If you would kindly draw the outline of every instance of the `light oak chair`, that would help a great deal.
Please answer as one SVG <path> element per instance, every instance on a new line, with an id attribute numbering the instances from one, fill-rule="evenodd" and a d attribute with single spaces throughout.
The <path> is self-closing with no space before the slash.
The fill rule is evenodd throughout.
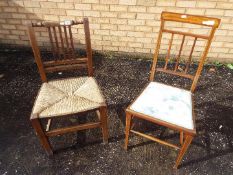
<path id="1" fill-rule="evenodd" d="M 213 38 L 216 28 L 219 26 L 220 20 L 216 18 L 211 18 L 202 16 L 198 16 L 166 12 L 162 12 L 161 17 L 161 25 L 156 48 L 150 74 L 150 82 L 132 104 L 129 105 L 126 110 L 125 146 L 123 147 L 127 150 L 130 131 L 135 134 L 160 143 L 180 150 L 175 164 L 174 168 L 178 167 L 187 149 L 196 133 L 195 121 L 193 105 L 193 94 L 205 60 Z M 146 134 L 133 130 L 132 119 L 135 118 L 140 118 L 159 125 L 164 126 L 177 131 L 180 133 L 180 146 L 170 143 L 164 141 L 147 134 Z M 192 82 L 190 90 L 183 89 L 153 81 L 156 72 L 162 72 L 190 79 Z M 164 24 L 169 21 L 183 23 L 187 23 L 196 25 L 209 27 L 210 31 L 209 35 L 203 35 L 167 29 Z M 193 52 L 198 39 L 205 40 L 206 44 L 202 55 L 200 58 L 196 72 L 192 75 L 189 70 Z M 160 69 L 157 63 L 163 33 L 170 33 L 171 37 L 169 44 L 164 66 Z M 186 37 L 193 37 L 193 44 L 188 58 L 186 62 L 184 71 L 179 69 L 180 59 L 182 50 Z M 182 40 L 178 55 L 175 60 L 175 63 L 169 65 L 170 59 L 170 53 L 173 41 L 174 35 L 182 35 Z M 170 65 L 173 65 L 171 70 Z"/>
<path id="2" fill-rule="evenodd" d="M 28 32 L 32 48 L 42 81 L 43 83 L 36 98 L 30 119 L 33 127 L 43 147 L 49 155 L 53 154 L 52 148 L 48 138 L 54 136 L 71 132 L 99 127 L 102 128 L 103 139 L 104 143 L 108 141 L 107 119 L 107 107 L 104 99 L 96 81 L 93 76 L 92 55 L 91 43 L 90 38 L 89 23 L 87 18 L 84 18 L 83 21 L 65 21 L 60 23 L 46 22 L 32 23 L 28 28 Z M 99 118 L 98 122 L 94 122 L 50 130 L 51 119 L 58 119 L 60 116 L 67 117 L 72 114 L 82 114 L 96 110 Z M 44 60 L 41 55 L 35 33 L 34 28 L 44 29 L 48 32 L 49 39 L 53 56 L 48 62 Z M 72 26 L 84 25 L 84 29 L 86 45 L 86 53 L 87 57 L 77 58 L 75 51 L 72 30 Z M 46 74 L 51 72 L 71 70 L 77 70 L 79 69 L 88 70 L 88 76 L 67 78 L 65 79 L 59 79 L 48 81 Z M 42 123 L 43 119 L 48 121 L 47 128 L 43 127 Z"/>

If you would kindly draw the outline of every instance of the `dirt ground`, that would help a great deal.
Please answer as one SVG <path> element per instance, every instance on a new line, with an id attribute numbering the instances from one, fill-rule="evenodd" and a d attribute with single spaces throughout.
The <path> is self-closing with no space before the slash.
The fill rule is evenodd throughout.
<path id="1" fill-rule="evenodd" d="M 94 58 L 95 64 L 95 76 L 100 86 L 107 101 L 108 107 L 108 118 L 110 139 L 108 144 L 103 144 L 100 129 L 94 129 L 55 137 L 51 139 L 52 144 L 56 152 L 51 158 L 46 155 L 39 142 L 30 123 L 29 118 L 33 103 L 41 83 L 33 57 L 31 53 L 25 50 L 10 52 L 3 50 L 0 54 L 0 105 L 1 109 L 0 118 L 0 174 L 78 174 L 147 174 L 151 175 L 156 174 L 221 174 L 225 175 L 233 173 L 233 71 L 222 66 L 213 68 L 216 71 L 209 71 L 210 65 L 205 66 L 197 88 L 195 94 L 195 106 L 197 129 L 197 135 L 184 158 L 180 167 L 176 172 L 172 169 L 177 155 L 177 151 L 169 147 L 164 146 L 131 134 L 130 139 L 130 146 L 127 152 L 123 149 L 125 118 L 124 110 L 148 82 L 149 71 L 151 63 L 150 60 L 131 59 L 127 56 L 107 55 L 95 54 Z M 156 135 L 163 139 L 173 142 L 179 142 L 179 137 L 178 133 L 141 120 L 136 120 L 136 129 L 145 132 Z M 96 118 L 95 113 L 91 113 L 87 116 L 75 116 L 71 118 L 57 119 L 53 122 L 55 127 L 77 123 L 82 123 Z M 81 72 L 72 72 L 66 74 L 62 72 L 62 75 L 56 74 L 51 76 L 58 78 L 65 76 L 78 76 Z M 166 81 L 171 82 L 176 79 L 168 76 L 162 75 L 157 77 L 157 81 Z M 181 82 L 187 83 L 189 82 L 176 80 L 174 84 Z"/>

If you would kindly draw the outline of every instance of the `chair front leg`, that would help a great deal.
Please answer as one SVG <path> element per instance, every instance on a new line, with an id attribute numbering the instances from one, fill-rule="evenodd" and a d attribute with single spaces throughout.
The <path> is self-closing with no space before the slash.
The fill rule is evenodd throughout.
<path id="1" fill-rule="evenodd" d="M 185 135 L 185 139 L 183 144 L 178 155 L 174 168 L 176 168 L 177 169 L 181 161 L 189 146 L 192 141 L 193 137 L 194 136 L 189 135 Z"/>
<path id="2" fill-rule="evenodd" d="M 125 135 L 125 142 L 124 149 L 127 150 L 128 146 L 129 135 L 130 131 L 131 123 L 132 115 L 130 113 L 126 112 L 126 120 Z"/>
<path id="3" fill-rule="evenodd" d="M 38 118 L 35 118 L 31 119 L 31 122 L 33 127 L 36 132 L 37 136 L 38 136 L 42 146 L 45 150 L 48 155 L 52 155 L 53 153 L 52 149 L 47 136 L 45 134 L 43 130 L 40 122 Z"/>
<path id="4" fill-rule="evenodd" d="M 108 143 L 108 134 L 107 119 L 107 107 L 105 106 L 103 107 L 101 107 L 99 111 L 100 111 L 100 116 L 102 131 L 103 137 L 103 141 L 104 143 Z"/>

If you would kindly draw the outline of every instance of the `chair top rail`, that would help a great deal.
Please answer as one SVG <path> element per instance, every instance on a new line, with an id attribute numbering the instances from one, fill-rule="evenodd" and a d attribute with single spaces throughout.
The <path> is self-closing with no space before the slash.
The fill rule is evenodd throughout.
<path id="1" fill-rule="evenodd" d="M 165 29 L 162 29 L 162 32 L 176 34 L 180 35 L 193 37 L 196 38 L 209 39 L 209 36 L 204 35 L 200 35 L 192 33 L 178 31 Z"/>
<path id="2" fill-rule="evenodd" d="M 84 24 L 84 21 L 82 20 L 78 21 L 70 20 L 66 20 L 64 21 L 58 22 L 48 21 L 44 21 L 32 23 L 29 24 L 29 26 L 34 27 L 49 27 L 64 26 L 69 26 L 73 25 Z"/>
<path id="3" fill-rule="evenodd" d="M 165 21 L 171 21 L 187 23 L 200 25 L 205 26 L 213 27 L 217 28 L 218 27 L 220 23 L 220 19 L 217 18 L 207 17 L 196 15 L 183 14 L 179 13 L 168 12 L 164 11 L 161 15 L 161 19 Z"/>

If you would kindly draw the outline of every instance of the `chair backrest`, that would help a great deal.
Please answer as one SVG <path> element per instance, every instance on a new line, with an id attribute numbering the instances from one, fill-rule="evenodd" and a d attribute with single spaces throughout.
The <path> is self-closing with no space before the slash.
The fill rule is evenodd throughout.
<path id="1" fill-rule="evenodd" d="M 161 17 L 161 24 L 157 44 L 154 54 L 153 63 L 151 68 L 150 77 L 150 81 L 154 81 L 155 72 L 162 72 L 188 78 L 192 80 L 191 91 L 194 92 L 199 77 L 202 70 L 203 66 L 205 60 L 213 38 L 214 34 L 220 23 L 220 19 L 201 16 L 192 15 L 175 13 L 167 12 L 162 12 Z M 187 23 L 191 25 L 198 25 L 205 26 L 210 29 L 209 35 L 197 34 L 190 32 L 185 32 L 176 30 L 172 30 L 166 29 L 165 24 L 167 21 L 174 22 L 183 23 Z M 194 75 L 189 73 L 189 69 L 192 59 L 192 55 L 194 51 L 194 48 L 196 44 L 198 39 L 205 40 L 206 44 L 203 52 L 199 60 L 199 63 L 196 71 Z M 165 57 L 165 62 L 164 66 L 160 69 L 157 65 L 159 52 L 163 33 L 170 33 L 171 37 L 169 41 L 167 53 Z M 190 53 L 185 64 L 185 69 L 182 71 L 179 70 L 179 65 L 181 61 L 180 59 L 184 43 L 184 42 L 187 37 L 193 38 L 193 42 Z M 175 59 L 175 63 L 172 69 L 168 69 L 168 64 L 170 60 L 170 53 L 173 42 L 174 35 L 181 35 L 182 39 L 179 50 L 178 54 Z"/>
<path id="2" fill-rule="evenodd" d="M 42 81 L 45 82 L 47 81 L 46 73 L 60 71 L 79 69 L 88 69 L 88 75 L 91 76 L 93 75 L 92 57 L 92 53 L 90 37 L 89 25 L 88 18 L 85 18 L 81 21 L 75 21 L 53 22 L 45 22 L 31 23 L 28 27 L 28 32 L 30 41 L 34 55 L 39 71 Z M 36 35 L 34 28 L 45 28 L 48 33 L 51 50 L 54 57 L 48 61 L 46 61 L 42 58 L 40 50 L 37 42 Z M 85 40 L 86 46 L 86 58 L 77 58 L 75 53 L 74 42 L 72 31 L 71 27 L 77 25 L 84 25 Z"/>

